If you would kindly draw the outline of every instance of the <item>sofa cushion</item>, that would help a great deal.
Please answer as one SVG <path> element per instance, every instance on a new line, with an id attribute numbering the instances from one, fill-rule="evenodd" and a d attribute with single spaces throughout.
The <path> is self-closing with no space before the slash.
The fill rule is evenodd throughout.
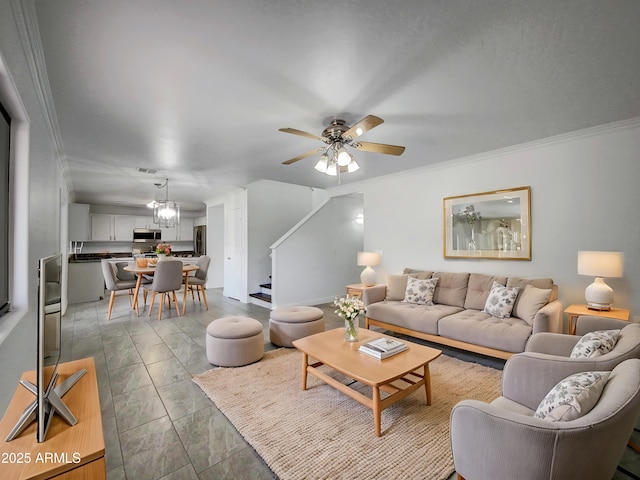
<path id="1" fill-rule="evenodd" d="M 405 295 L 407 283 L 408 276 L 406 273 L 401 275 L 387 275 L 386 280 L 386 300 L 403 300 Z"/>
<path id="2" fill-rule="evenodd" d="M 570 421 L 585 415 L 597 404 L 611 372 L 604 371 L 596 372 L 582 372 L 571 375 L 556 384 L 540 403 L 533 417 L 552 421 Z"/>
<path id="3" fill-rule="evenodd" d="M 545 289 L 537 288 L 528 283 L 520 292 L 515 303 L 512 314 L 524 320 L 531 325 L 533 325 L 534 318 L 538 311 L 548 303 L 551 293 L 551 289 Z"/>
<path id="4" fill-rule="evenodd" d="M 435 305 L 431 306 L 412 304 L 399 301 L 385 301 L 381 302 L 376 302 L 368 305 L 366 315 L 368 318 L 391 324 L 420 332 L 436 335 L 438 334 L 438 321 L 442 318 L 460 312 L 463 308 L 444 305 Z"/>
<path id="5" fill-rule="evenodd" d="M 557 286 L 553 282 L 552 278 L 526 279 L 515 277 L 508 277 L 506 285 L 508 287 L 517 287 L 523 290 L 527 285 L 531 285 L 534 287 L 542 289 L 551 289 L 552 291 L 549 300 L 549 302 L 557 300 Z M 518 298 L 516 301 L 516 307 L 517 309 Z"/>
<path id="6" fill-rule="evenodd" d="M 409 275 L 403 302 L 426 305 L 433 305 L 433 295 L 438 280 L 437 278 L 425 279 L 417 279 L 410 275 Z"/>
<path id="7" fill-rule="evenodd" d="M 532 333 L 532 327 L 522 320 L 515 317 L 500 319 L 480 311 L 468 309 L 441 319 L 438 323 L 438 334 L 444 337 L 509 352 L 523 352 L 527 341 Z"/>
<path id="8" fill-rule="evenodd" d="M 494 281 L 495 281 L 502 285 L 506 285 L 506 277 L 497 277 L 483 274 L 471 273 L 469 279 L 468 286 L 468 290 L 466 295 L 464 307 L 468 309 L 483 310 L 492 287 Z"/>
<path id="9" fill-rule="evenodd" d="M 419 279 L 427 279 L 432 278 L 433 274 L 433 272 L 431 271 L 417 270 L 409 268 L 404 268 L 403 273 Z"/>
<path id="10" fill-rule="evenodd" d="M 435 272 L 432 277 L 439 279 L 434 293 L 433 302 L 436 304 L 448 305 L 463 308 L 467 292 L 470 273 Z"/>
<path id="11" fill-rule="evenodd" d="M 405 268 L 404 273 L 400 275 L 387 275 L 387 280 L 386 282 L 387 288 L 385 300 L 403 300 L 405 296 L 407 284 L 407 280 L 410 274 L 412 277 L 420 279 L 428 279 L 432 277 L 432 272 L 426 271 L 421 271 Z"/>
<path id="12" fill-rule="evenodd" d="M 483 311 L 484 312 L 501 319 L 510 317 L 517 296 L 520 289 L 517 287 L 506 287 L 494 281 L 490 292 L 485 304 Z"/>
<path id="13" fill-rule="evenodd" d="M 584 335 L 576 344 L 571 351 L 570 358 L 593 358 L 601 356 L 613 350 L 618 340 L 620 334 L 620 330 L 599 330 L 601 331 L 590 332 Z"/>

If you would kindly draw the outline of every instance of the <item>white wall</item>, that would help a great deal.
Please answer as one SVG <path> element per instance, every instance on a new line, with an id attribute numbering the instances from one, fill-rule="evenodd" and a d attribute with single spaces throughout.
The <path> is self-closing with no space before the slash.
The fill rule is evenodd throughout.
<path id="1" fill-rule="evenodd" d="M 289 230 L 312 210 L 314 188 L 267 180 L 261 180 L 248 185 L 247 208 L 248 236 L 248 293 L 260 292 L 260 284 L 269 283 L 272 274 L 271 255 L 271 245 Z"/>
<path id="2" fill-rule="evenodd" d="M 336 297 L 345 295 L 345 285 L 359 282 L 359 277 L 362 267 L 357 266 L 357 252 L 362 250 L 363 242 L 363 226 L 355 222 L 356 215 L 362 211 L 362 195 L 347 195 L 332 198 L 304 221 L 297 225 L 273 246 L 273 287 L 272 294 L 273 308 L 291 305 L 314 305 L 331 301 Z"/>
<path id="3" fill-rule="evenodd" d="M 37 271 L 37 259 L 61 251 L 61 231 L 67 225 L 61 225 L 60 204 L 67 191 L 63 178 L 53 134 L 39 100 L 38 84 L 32 80 L 29 64 L 31 60 L 25 56 L 15 18 L 22 18 L 22 12 L 14 12 L 11 7 L 18 2 L 0 2 L 0 100 L 12 116 L 18 119 L 12 126 L 12 231 L 13 246 L 12 257 L 12 300 L 15 310 L 0 321 L 0 412 L 4 412 L 18 385 L 18 379 L 23 371 L 35 369 L 36 351 Z"/>
<path id="4" fill-rule="evenodd" d="M 584 303 L 584 290 L 594 279 L 577 275 L 577 251 L 582 250 L 619 250 L 625 252 L 624 279 L 606 279 L 615 292 L 615 306 L 631 309 L 631 315 L 640 315 L 640 256 L 638 252 L 640 237 L 640 218 L 638 211 L 640 204 L 640 119 L 587 130 L 460 160 L 331 190 L 330 195 L 342 194 L 350 190 L 363 192 L 365 217 L 364 246 L 365 250 L 382 250 L 382 263 L 377 269 L 383 279 L 384 272 L 399 273 L 404 267 L 517 275 L 525 277 L 552 277 L 559 286 L 560 299 L 565 307 L 573 303 Z M 445 259 L 443 255 L 443 198 L 527 185 L 531 187 L 532 261 Z"/>
<path id="5" fill-rule="evenodd" d="M 224 284 L 224 233 L 225 229 L 224 220 L 224 205 L 218 205 L 207 207 L 207 217 L 206 222 L 207 226 L 206 247 L 207 254 L 211 259 L 207 280 L 206 288 L 221 288 Z"/>

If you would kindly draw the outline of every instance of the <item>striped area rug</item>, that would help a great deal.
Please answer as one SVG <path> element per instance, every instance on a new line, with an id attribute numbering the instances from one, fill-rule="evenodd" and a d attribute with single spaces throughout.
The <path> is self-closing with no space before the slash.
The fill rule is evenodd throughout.
<path id="1" fill-rule="evenodd" d="M 432 406 L 426 406 L 424 390 L 420 390 L 382 411 L 382 437 L 375 437 L 372 411 L 312 376 L 308 376 L 308 389 L 302 392 L 300 384 L 302 354 L 294 349 L 281 349 L 267 353 L 260 362 L 239 368 L 216 368 L 195 376 L 195 381 L 281 480 L 340 479 L 415 479 L 446 480 L 454 471 L 449 439 L 449 418 L 452 407 L 460 400 L 471 399 L 490 401 L 500 395 L 501 371 L 442 355 L 430 364 L 432 395 Z"/>

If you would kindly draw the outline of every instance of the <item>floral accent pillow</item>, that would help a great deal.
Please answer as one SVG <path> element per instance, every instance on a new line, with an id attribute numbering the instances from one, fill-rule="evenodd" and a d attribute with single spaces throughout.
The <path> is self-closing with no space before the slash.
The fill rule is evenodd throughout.
<path id="1" fill-rule="evenodd" d="M 542 401 L 535 412 L 534 417 L 551 421 L 567 421 L 574 420 L 588 413 L 595 405 L 600 397 L 609 377 L 610 372 L 603 371 L 597 372 L 582 372 L 571 375 L 555 385 Z"/>
<path id="2" fill-rule="evenodd" d="M 484 307 L 483 312 L 498 318 L 509 318 L 513 309 L 516 298 L 520 289 L 517 287 L 506 287 L 494 281 Z"/>
<path id="3" fill-rule="evenodd" d="M 425 279 L 419 279 L 409 276 L 407 280 L 407 286 L 405 292 L 404 302 L 409 303 L 428 305 L 433 305 L 433 297 L 438 280 L 437 278 Z"/>
<path id="4" fill-rule="evenodd" d="M 618 340 L 620 334 L 620 330 L 601 330 L 587 333 L 578 341 L 572 350 L 569 358 L 595 358 L 610 352 L 615 346 Z"/>

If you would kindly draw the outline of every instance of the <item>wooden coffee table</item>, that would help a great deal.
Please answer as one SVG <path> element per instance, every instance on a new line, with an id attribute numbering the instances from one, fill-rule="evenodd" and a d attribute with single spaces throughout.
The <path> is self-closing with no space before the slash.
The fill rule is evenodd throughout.
<path id="1" fill-rule="evenodd" d="M 383 360 L 379 360 L 358 351 L 359 346 L 374 339 L 387 336 L 371 330 L 360 330 L 358 342 L 346 342 L 343 337 L 344 328 L 338 328 L 309 336 L 293 341 L 293 345 L 303 353 L 302 364 L 302 389 L 307 390 L 307 374 L 311 374 L 369 408 L 373 410 L 376 435 L 381 436 L 381 411 L 392 404 L 406 397 L 424 385 L 426 396 L 426 404 L 431 405 L 431 396 L 429 363 L 441 354 L 439 350 L 410 342 L 406 342 L 409 348 L 405 351 Z M 372 399 L 331 377 L 318 368 L 325 365 L 356 381 L 372 387 Z M 390 394 L 381 399 L 381 391 Z M 317 361 L 309 365 L 309 357 Z"/>

